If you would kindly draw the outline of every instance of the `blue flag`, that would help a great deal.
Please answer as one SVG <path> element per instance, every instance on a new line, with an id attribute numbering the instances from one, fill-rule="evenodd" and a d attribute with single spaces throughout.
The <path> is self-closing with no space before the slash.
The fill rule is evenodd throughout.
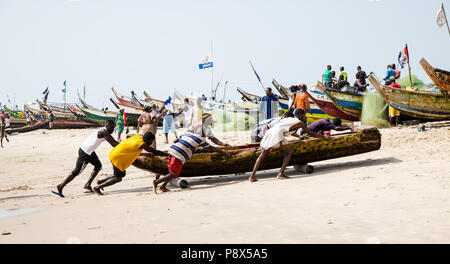
<path id="1" fill-rule="evenodd" d="M 202 69 L 209 68 L 213 67 L 213 62 L 206 62 L 208 63 L 203 63 L 199 64 L 199 69 Z"/>

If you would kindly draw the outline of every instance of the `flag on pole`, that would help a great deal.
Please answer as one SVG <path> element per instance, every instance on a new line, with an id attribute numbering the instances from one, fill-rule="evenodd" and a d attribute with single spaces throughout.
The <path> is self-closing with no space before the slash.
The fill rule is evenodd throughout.
<path id="1" fill-rule="evenodd" d="M 83 99 L 85 100 L 85 93 L 86 95 L 85 88 L 85 84 L 84 86 L 84 95 Z"/>
<path id="2" fill-rule="evenodd" d="M 405 64 L 409 62 L 408 61 L 409 58 L 407 44 L 404 49 L 401 50 L 398 56 L 398 60 L 399 64 L 403 70 Z"/>
<path id="3" fill-rule="evenodd" d="M 43 100 L 44 104 L 46 104 L 49 93 L 49 86 L 46 86 L 48 87 L 44 90 L 43 94 L 44 94 Z"/>
<path id="4" fill-rule="evenodd" d="M 252 61 L 249 61 L 254 72 L 259 82 L 261 82 L 261 80 L 254 67 L 251 62 Z"/>
<path id="5" fill-rule="evenodd" d="M 209 56 L 204 56 L 206 57 L 203 57 L 200 64 L 199 65 L 199 69 L 212 68 L 213 66 L 213 61 L 209 61 Z"/>
<path id="6" fill-rule="evenodd" d="M 64 85 L 64 89 L 61 90 L 63 91 L 61 92 L 66 93 L 66 79 L 63 84 Z"/>
<path id="7" fill-rule="evenodd" d="M 443 6 L 442 4 L 437 13 L 436 20 L 438 27 L 441 27 L 447 23 L 447 21 L 445 13 Z"/>

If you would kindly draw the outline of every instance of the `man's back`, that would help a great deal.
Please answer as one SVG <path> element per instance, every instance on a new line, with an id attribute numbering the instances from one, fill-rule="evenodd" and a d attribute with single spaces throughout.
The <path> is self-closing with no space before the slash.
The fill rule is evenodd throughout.
<path id="1" fill-rule="evenodd" d="M 302 92 L 301 92 L 296 95 L 294 103 L 296 109 L 300 108 L 306 111 L 306 108 L 310 108 L 309 105 L 308 95 L 306 93 Z"/>

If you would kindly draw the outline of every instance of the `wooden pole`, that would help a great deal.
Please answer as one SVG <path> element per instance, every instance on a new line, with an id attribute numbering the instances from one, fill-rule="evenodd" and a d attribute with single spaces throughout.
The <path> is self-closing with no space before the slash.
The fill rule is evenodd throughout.
<path id="1" fill-rule="evenodd" d="M 444 15 L 444 19 L 445 17 L 446 25 L 450 36 L 450 29 L 446 15 L 443 3 L 441 5 Z"/>
<path id="2" fill-rule="evenodd" d="M 214 89 L 213 74 L 214 70 L 213 72 L 214 64 L 211 68 L 211 75 L 212 73 L 211 78 L 211 97 L 215 96 L 214 95 Z M 213 60 L 213 45 L 211 40 L 211 60 Z"/>
<path id="3" fill-rule="evenodd" d="M 407 45 L 406 43 L 406 48 L 408 60 L 408 65 L 409 75 L 410 83 L 410 87 L 413 88 L 412 85 L 411 71 L 410 66 L 410 55 L 409 50 Z"/>

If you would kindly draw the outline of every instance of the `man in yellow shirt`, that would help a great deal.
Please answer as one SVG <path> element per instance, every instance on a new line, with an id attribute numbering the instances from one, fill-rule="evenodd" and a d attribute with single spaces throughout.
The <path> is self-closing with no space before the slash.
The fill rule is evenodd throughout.
<path id="1" fill-rule="evenodd" d="M 157 156 L 167 156 L 168 154 L 151 147 L 152 142 L 155 140 L 155 135 L 151 132 L 147 132 L 143 135 L 135 135 L 125 140 L 112 149 L 109 154 L 109 158 L 112 162 L 113 166 L 114 175 L 101 180 L 97 181 L 98 186 L 94 187 L 93 190 L 97 195 L 104 195 L 101 191 L 105 187 L 110 186 L 119 182 L 123 180 L 122 179 L 126 174 L 126 169 L 131 166 L 134 161 L 136 160 L 143 150 L 152 153 Z"/>
<path id="2" fill-rule="evenodd" d="M 303 109 L 306 113 L 306 110 L 307 108 L 312 115 L 312 111 L 310 107 L 308 96 L 307 92 L 306 94 L 307 88 L 305 84 L 299 84 L 299 89 L 300 87 L 301 91 L 299 91 L 295 97 L 295 99 L 289 109 L 293 108 L 294 110 L 297 109 Z"/>

